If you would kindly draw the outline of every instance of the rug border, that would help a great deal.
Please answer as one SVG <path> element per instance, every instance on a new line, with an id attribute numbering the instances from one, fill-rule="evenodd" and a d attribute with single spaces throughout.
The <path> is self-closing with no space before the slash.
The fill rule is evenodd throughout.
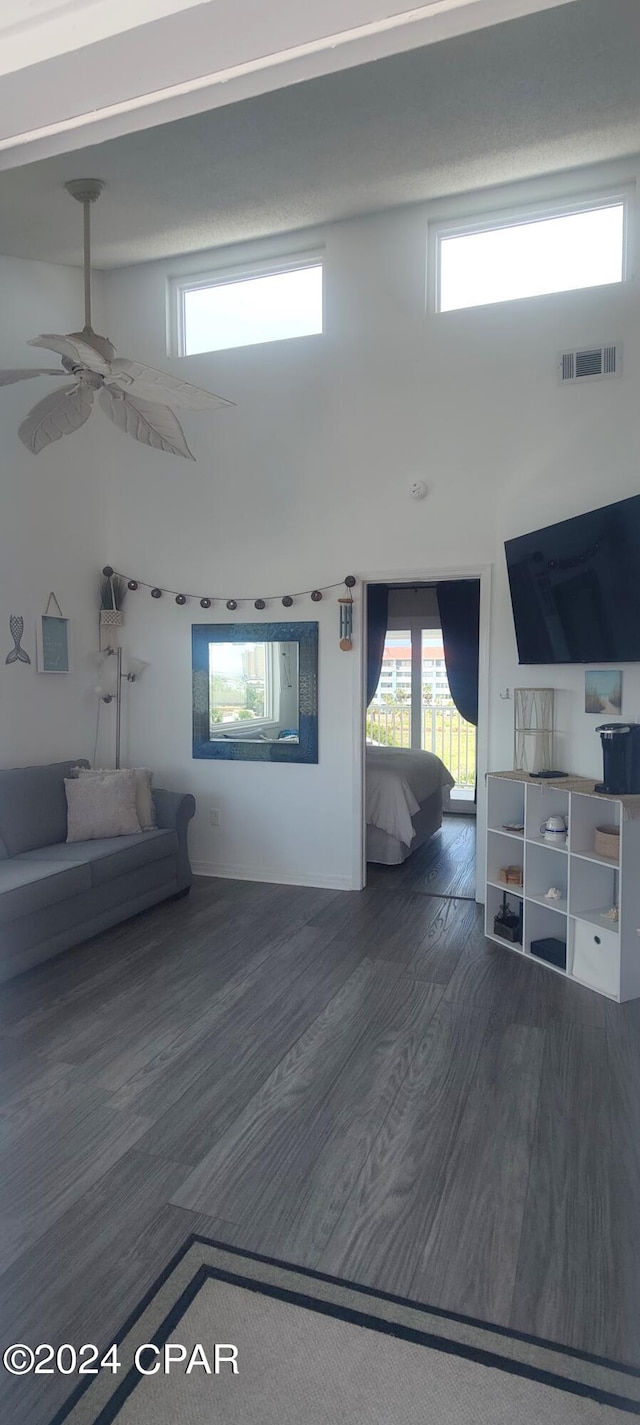
<path id="1" fill-rule="evenodd" d="M 154 1343 L 163 1344 L 170 1330 L 182 1317 L 206 1280 L 215 1279 L 282 1300 L 401 1339 L 532 1380 L 631 1414 L 640 1415 L 640 1401 L 618 1395 L 463 1342 L 458 1342 L 346 1307 L 250 1278 L 204 1263 L 197 1267 L 192 1278 L 153 1334 Z M 637 1378 L 640 1374 L 639 1368 L 476 1318 L 435 1307 L 309 1268 L 241 1248 L 194 1232 L 189 1236 L 152 1283 L 112 1338 L 118 1345 L 129 1334 L 167 1280 L 195 1245 L 210 1247 L 238 1258 L 277 1268 L 304 1278 L 343 1288 L 362 1296 L 483 1330 Z M 109 1425 L 141 1379 L 136 1371 L 130 1369 L 96 1419 L 95 1425 Z M 61 1425 L 95 1381 L 92 1376 L 78 1385 L 52 1418 L 48 1425 Z"/>
<path id="2" fill-rule="evenodd" d="M 480 1318 L 476 1318 L 384 1291 L 346 1278 L 324 1273 L 316 1269 L 289 1262 L 223 1243 L 213 1238 L 208 1238 L 200 1233 L 193 1233 L 188 1246 L 197 1243 L 223 1250 L 232 1254 L 302 1275 L 332 1285 L 345 1287 L 353 1291 L 413 1310 L 484 1330 L 573 1357 L 586 1362 L 640 1378 L 640 1368 L 629 1364 L 590 1353 L 541 1337 L 497 1324 Z"/>

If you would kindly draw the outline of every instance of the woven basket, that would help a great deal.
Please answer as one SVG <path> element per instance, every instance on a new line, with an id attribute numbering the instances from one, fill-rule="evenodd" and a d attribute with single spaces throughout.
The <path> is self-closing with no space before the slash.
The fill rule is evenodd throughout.
<path id="1" fill-rule="evenodd" d="M 120 641 L 119 629 L 124 625 L 124 615 L 121 610 L 113 609 L 101 609 L 100 614 L 100 629 L 99 644 L 101 652 L 110 647 L 117 647 Z"/>
<path id="2" fill-rule="evenodd" d="M 124 615 L 121 610 L 113 609 L 102 609 L 100 612 L 100 624 L 112 627 L 121 627 L 124 623 Z"/>
<path id="3" fill-rule="evenodd" d="M 601 826 L 596 828 L 594 848 L 596 853 L 604 857 L 615 861 L 619 860 L 620 840 L 620 832 L 618 827 L 614 826 Z"/>

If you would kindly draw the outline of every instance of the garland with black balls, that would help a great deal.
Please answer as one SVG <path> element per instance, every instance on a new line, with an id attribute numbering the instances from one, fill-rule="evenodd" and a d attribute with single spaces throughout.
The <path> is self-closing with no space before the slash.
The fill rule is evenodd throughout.
<path id="1" fill-rule="evenodd" d="M 326 592 L 345 586 L 348 592 L 346 602 L 352 603 L 351 591 L 357 582 L 353 575 L 347 575 L 342 581 L 318 588 L 298 592 L 294 594 L 272 595 L 255 599 L 245 598 L 230 598 L 225 600 L 223 596 L 203 596 L 193 593 L 185 593 L 162 588 L 130 577 L 117 571 L 112 566 L 106 565 L 102 572 L 106 579 L 116 578 L 125 581 L 128 590 L 134 592 L 142 588 L 150 590 L 151 597 L 158 601 L 164 595 L 173 596 L 177 605 L 183 607 L 193 600 L 198 601 L 201 608 L 206 610 L 211 608 L 216 604 L 224 604 L 229 611 L 236 611 L 241 604 L 252 604 L 257 611 L 264 611 L 270 603 L 279 602 L 286 608 L 291 608 L 296 599 L 310 597 L 312 602 L 320 602 Z"/>

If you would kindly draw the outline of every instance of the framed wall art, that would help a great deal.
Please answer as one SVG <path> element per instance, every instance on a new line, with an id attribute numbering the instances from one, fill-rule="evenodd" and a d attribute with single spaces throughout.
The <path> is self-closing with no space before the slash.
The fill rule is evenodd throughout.
<path id="1" fill-rule="evenodd" d="M 622 711 L 622 693 L 623 675 L 622 670 L 606 670 L 590 670 L 585 673 L 585 712 L 600 715 L 620 715 Z"/>
<path id="2" fill-rule="evenodd" d="M 71 666 L 69 620 L 65 617 L 55 596 L 52 592 L 49 597 L 45 611 L 36 621 L 36 661 L 37 671 L 41 673 L 69 673 Z"/>

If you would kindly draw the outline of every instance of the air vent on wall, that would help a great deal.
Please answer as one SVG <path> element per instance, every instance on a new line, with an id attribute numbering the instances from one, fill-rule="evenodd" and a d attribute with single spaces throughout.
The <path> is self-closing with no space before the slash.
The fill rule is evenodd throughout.
<path id="1" fill-rule="evenodd" d="M 562 383 L 573 382 L 616 376 L 620 374 L 621 366 L 621 347 L 619 343 L 610 343 L 604 345 L 578 349 L 562 353 L 559 362 L 559 375 Z"/>

